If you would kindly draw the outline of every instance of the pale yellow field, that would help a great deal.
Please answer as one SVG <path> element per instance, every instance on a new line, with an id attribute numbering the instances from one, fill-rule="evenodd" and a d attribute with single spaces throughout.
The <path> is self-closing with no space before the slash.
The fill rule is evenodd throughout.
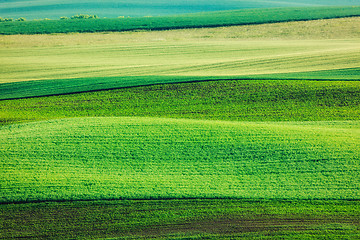
<path id="1" fill-rule="evenodd" d="M 346 18 L 340 19 L 244 26 L 149 32 L 104 33 L 0 36 L 0 83 L 31 80 L 88 77 L 157 75 L 183 75 L 204 76 L 249 75 L 308 71 L 360 67 L 360 18 Z"/>

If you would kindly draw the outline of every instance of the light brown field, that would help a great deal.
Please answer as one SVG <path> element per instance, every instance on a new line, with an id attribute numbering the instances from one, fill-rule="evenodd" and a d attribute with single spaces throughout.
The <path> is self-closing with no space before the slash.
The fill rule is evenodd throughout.
<path id="1" fill-rule="evenodd" d="M 101 33 L 71 34 L 39 35 L 0 36 L 0 83 L 47 79 L 62 79 L 92 77 L 160 75 L 189 76 L 232 76 L 297 72 L 360 67 L 360 32 L 357 27 L 360 23 L 360 18 L 346 18 L 339 19 L 244 26 L 147 32 Z"/>
<path id="2" fill-rule="evenodd" d="M 42 35 L 8 35 L 0 36 L 0 48 L 15 47 L 36 47 L 72 45 L 88 45 L 111 44 L 133 42 L 150 42 L 195 40 L 198 39 L 204 40 L 206 39 L 213 40 L 217 39 L 221 40 L 226 39 L 284 39 L 292 40 L 303 39 L 347 39 L 360 38 L 360 17 L 355 17 L 351 18 L 345 18 L 307 21 L 253 25 L 210 28 L 186 29 L 162 31 L 147 31 L 112 33 L 81 33 Z"/>

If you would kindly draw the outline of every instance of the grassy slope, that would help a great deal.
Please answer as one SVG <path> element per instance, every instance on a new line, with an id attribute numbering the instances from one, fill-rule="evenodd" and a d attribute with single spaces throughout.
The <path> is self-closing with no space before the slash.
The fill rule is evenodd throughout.
<path id="1" fill-rule="evenodd" d="M 58 96 L 45 98 L 2 101 L 2 121 L 6 123 L 22 121 L 83 116 L 148 116 L 200 118 L 215 119 L 258 121 L 291 120 L 343 120 L 356 119 L 357 114 L 359 89 L 358 82 L 315 82 L 305 81 L 301 82 L 277 81 L 225 81 L 223 82 L 211 82 L 153 86 L 105 92 L 88 93 L 65 96 Z M 254 44 L 247 42 L 252 57 L 260 58 L 264 54 L 264 50 L 257 51 Z M 280 45 L 286 42 L 282 42 L 273 49 L 269 48 L 266 52 L 270 52 L 287 51 L 294 47 L 294 42 L 289 43 L 288 48 L 281 49 Z M 224 57 L 224 49 L 212 49 L 215 54 L 207 57 Z M 79 45 L 85 47 L 84 53 L 89 55 L 98 51 L 89 52 L 89 43 L 83 42 Z M 305 44 L 297 50 L 300 55 L 309 44 Z M 47 43 L 44 51 L 48 51 L 55 42 Z M 189 51 L 185 55 L 182 51 L 179 58 L 193 54 Z M 339 44 L 330 41 L 327 47 Z M 139 47 L 140 56 L 144 56 L 143 49 Z M 234 44 L 239 47 L 237 42 L 230 41 L 230 45 Z M 189 59 L 200 55 L 199 51 Z M 135 37 L 131 39 L 135 42 L 140 38 Z M 128 35 L 120 40 L 130 39 Z M 353 50 L 352 39 L 349 47 Z M 151 52 L 157 57 L 158 52 Z M 20 42 L 12 42 L 13 46 Z M 214 46 L 211 40 L 209 46 Z M 296 41 L 296 46 L 302 41 Z M 343 51 L 343 45 L 338 51 Z M 231 52 L 231 47 L 225 55 Z M 220 42 L 225 45 L 228 41 Z M 78 58 L 83 60 L 85 55 Z M 189 41 L 194 44 L 193 38 Z M 323 50 L 323 45 L 318 50 Z M 350 21 L 351 27 L 354 22 Z M 280 25 L 284 28 L 289 26 Z"/>
<path id="2" fill-rule="evenodd" d="M 282 80 L 322 80 L 326 81 L 330 80 L 339 81 L 356 81 L 360 80 L 360 68 L 346 68 L 343 69 L 289 73 L 254 75 L 230 76 L 140 76 L 118 77 L 79 78 L 71 79 L 60 79 L 37 81 L 29 81 L 0 84 L 0 100 L 4 100 L 24 98 L 44 96 L 60 95 L 87 92 L 125 88 L 152 85 L 196 82 L 222 80 Z"/>
<path id="3" fill-rule="evenodd" d="M 262 121 L 284 121 L 359 120 L 360 112 L 360 81 L 299 81 L 251 80 L 245 81 L 235 80 L 233 81 L 218 81 L 161 85 L 132 88 L 48 97 L 0 101 L 0 117 L 2 124 L 9 124 L 17 122 L 38 121 L 59 118 L 97 116 L 142 116 L 223 120 Z"/>
<path id="4" fill-rule="evenodd" d="M 142 29 L 149 30 L 159 30 L 185 28 L 212 27 L 252 24 L 305 20 L 322 19 L 341 17 L 360 16 L 360 6 L 348 6 L 346 7 L 313 7 L 291 8 L 276 8 L 262 9 L 240 10 L 214 12 L 210 12 L 164 17 L 155 17 L 108 19 L 80 20 L 53 20 L 37 21 L 15 22 L 6 22 L 0 24 L 0 34 L 35 34 L 58 33 L 81 32 L 125 31 Z"/>
<path id="5" fill-rule="evenodd" d="M 51 200 L 117 199 L 122 198 L 148 199 L 153 198 L 239 198 L 342 199 L 359 199 L 359 163 L 360 125 L 359 121 L 345 122 L 312 122 L 274 123 L 224 122 L 197 120 L 182 120 L 147 118 L 82 118 L 6 126 L 1 129 L 1 176 L 3 180 L 1 202 Z"/>
<path id="6" fill-rule="evenodd" d="M 358 212 L 357 207 L 359 202 L 333 201 L 289 202 L 284 204 L 277 201 L 268 203 L 264 202 L 255 202 L 248 204 L 244 201 L 210 200 L 203 202 L 173 201 L 162 202 L 113 202 L 109 204 L 103 202 L 97 203 L 91 202 L 67 203 L 61 204 L 57 203 L 51 204 L 0 205 L 1 225 L 6 230 L 0 233 L 3 238 L 31 236 L 40 237 L 48 236 L 59 239 L 74 237 L 74 232 L 77 237 L 93 238 L 103 238 L 125 236 L 139 234 L 139 228 L 145 239 L 152 235 L 166 234 L 163 238 L 182 239 L 188 237 L 195 239 L 229 239 L 232 231 L 232 237 L 251 239 L 282 239 L 286 236 L 290 239 L 316 239 L 320 238 L 335 239 L 355 239 L 359 237 Z M 205 94 L 205 91 L 214 90 L 210 95 L 224 86 L 229 92 L 232 87 L 235 92 L 245 88 L 255 90 L 260 85 L 263 91 L 273 85 L 273 90 L 263 92 L 257 91 L 253 92 L 256 98 L 251 95 L 245 96 L 243 101 L 239 99 L 240 95 L 235 95 L 236 106 L 225 113 L 230 115 L 236 119 L 231 110 L 236 109 L 240 106 L 259 107 L 267 101 L 269 106 L 279 100 L 287 106 L 284 110 L 280 103 L 276 109 L 263 109 L 259 119 L 272 119 L 266 115 L 276 116 L 280 109 L 284 115 L 294 103 L 292 111 L 288 112 L 287 118 L 298 120 L 303 118 L 299 112 L 313 109 L 313 114 L 317 115 L 317 120 L 328 119 L 353 119 L 360 115 L 357 113 L 358 99 L 358 85 L 354 82 L 341 83 L 337 82 L 295 82 L 291 83 L 286 81 L 278 82 L 259 81 L 250 83 L 246 82 L 206 83 L 201 83 L 196 88 L 192 85 L 168 85 L 129 89 L 112 92 L 101 92 L 78 95 L 10 101 L 1 101 L 4 118 L 9 120 L 8 112 L 12 118 L 22 117 L 17 121 L 32 120 L 39 120 L 44 113 L 45 118 L 75 116 L 77 112 L 82 115 L 116 115 L 123 105 L 124 101 L 129 102 L 128 109 L 122 113 L 129 115 L 159 114 L 159 110 L 165 108 L 162 102 L 157 110 L 150 110 L 159 99 L 175 100 L 179 104 L 184 93 L 186 102 L 192 102 L 191 99 L 200 99 L 199 93 Z M 274 151 L 282 144 L 287 147 L 288 152 L 280 151 L 274 153 L 285 158 L 292 156 L 294 161 L 303 154 L 300 162 L 272 162 L 274 167 L 284 164 L 289 168 L 298 166 L 303 173 L 293 171 L 303 177 L 307 183 L 321 179 L 320 183 L 316 182 L 313 187 L 322 186 L 328 184 L 322 179 L 329 179 L 328 183 L 340 189 L 326 192 L 326 188 L 314 191 L 314 194 L 341 194 L 341 192 L 351 192 L 350 188 L 344 190 L 343 186 L 350 187 L 359 180 L 354 169 L 358 169 L 356 150 L 359 146 L 358 121 L 344 123 L 340 128 L 341 123 L 337 123 L 332 127 L 324 123 L 296 123 L 288 124 L 272 123 L 242 123 L 241 132 L 249 131 L 249 137 L 245 138 L 243 142 L 238 141 L 233 144 L 241 144 L 249 150 L 261 142 L 263 143 L 270 139 L 272 133 L 279 138 L 278 144 L 272 140 L 269 144 L 275 145 L 268 152 Z M 34 188 L 38 187 L 39 192 L 32 192 L 39 196 L 49 188 L 59 192 L 65 193 L 74 186 L 62 190 L 51 185 L 54 182 L 70 184 L 75 172 L 64 172 L 60 164 L 55 163 L 51 169 L 51 162 L 40 162 L 49 170 L 45 171 L 36 171 L 32 162 L 26 160 L 37 155 L 39 150 L 42 151 L 41 159 L 53 159 L 59 156 L 52 151 L 63 148 L 67 149 L 71 148 L 70 141 L 79 142 L 90 147 L 91 143 L 85 138 L 81 139 L 66 131 L 62 131 L 56 137 L 43 135 L 36 140 L 34 136 L 45 130 L 32 128 L 45 126 L 56 127 L 44 122 L 39 125 L 35 124 L 25 125 L 14 125 L 1 128 L 19 133 L 19 135 L 10 135 L 2 133 L 5 138 L 12 138 L 17 143 L 13 145 L 7 141 L 0 146 L 7 149 L 2 152 L 5 158 L 12 159 L 13 165 L 8 165 L 3 173 L 2 181 L 11 187 L 18 180 L 19 184 L 35 183 Z M 80 182 L 79 187 L 90 193 L 99 193 L 103 190 L 94 182 Z M 277 184 L 267 177 L 273 173 L 267 172 L 263 177 L 262 186 L 272 186 L 276 193 L 280 193 L 283 186 Z M 194 105 L 193 116 L 201 118 L 205 116 L 215 119 L 220 117 L 199 111 L 203 107 Z M 85 177 L 93 177 L 100 176 L 107 167 L 101 161 L 96 167 L 105 166 L 100 171 L 90 172 L 78 172 Z M 232 99 L 222 95 L 218 90 L 217 97 L 213 103 L 220 99 L 220 104 L 215 106 L 220 107 L 228 105 Z M 81 41 L 75 34 L 71 39 L 84 44 L 85 39 L 90 42 L 94 40 L 101 44 L 102 39 L 93 39 L 91 35 L 82 35 Z M 191 117 L 191 110 L 185 107 L 177 112 L 170 111 L 171 116 L 184 116 Z M 211 135 L 218 130 L 222 134 L 209 136 L 214 138 L 224 136 L 228 127 L 219 127 L 206 132 Z M 101 134 L 116 134 L 116 132 L 104 132 L 104 128 L 98 127 L 99 131 L 88 135 L 92 137 L 100 136 L 96 141 L 101 141 Z M 116 143 L 108 141 L 105 145 L 100 144 L 88 149 L 87 154 L 96 154 L 96 149 Z M 304 169 L 313 166 L 311 170 L 315 172 L 323 167 L 329 167 L 324 171 L 311 176 Z M 224 28 L 220 31 L 229 36 L 237 35 L 233 28 Z M 21 171 L 11 179 L 11 173 L 15 172 L 18 163 L 27 171 Z M 275 29 L 273 38 L 288 38 L 290 34 L 283 35 Z M 92 127 L 85 124 L 75 130 L 85 133 Z M 39 176 L 48 179 L 49 185 L 39 185 Z M 37 140 L 43 141 L 51 146 L 43 151 Z M 292 143 L 297 147 L 301 139 L 301 146 L 308 144 L 308 148 L 291 148 Z M 316 164 L 310 156 L 325 157 Z M 66 156 L 79 155 L 80 150 L 77 148 Z M 215 144 L 220 142 L 211 142 L 204 147 L 213 147 L 212 150 L 216 150 Z M 320 33 L 320 39 L 330 32 L 324 32 L 311 30 L 315 33 Z M 250 31 L 250 38 L 259 38 L 258 33 Z M 83 161 L 78 169 L 87 164 L 91 165 L 94 161 Z M 44 42 L 28 41 L 28 45 L 44 44 Z M 102 111 L 95 108 L 105 103 L 107 108 Z M 51 170 L 60 170 L 59 174 L 51 179 L 47 177 L 57 172 Z M 5 36 L 3 43 L 8 44 L 12 36 Z M 201 129 L 209 125 L 202 124 L 194 132 L 199 133 Z M 274 132 L 271 126 L 279 126 L 282 130 Z M 184 145 L 173 145 L 169 144 L 168 147 L 174 146 L 178 151 Z M 339 155 L 346 155 L 345 160 L 349 165 L 344 164 Z M 266 152 L 252 152 L 254 158 Z M 290 93 L 295 94 L 296 98 L 292 104 Z M 54 36 L 61 44 L 63 36 Z M 354 184 L 354 196 L 360 192 Z M 302 193 L 311 191 L 311 187 L 302 189 Z M 166 111 L 176 106 L 168 103 Z M 245 135 L 235 135 L 233 140 L 239 139 Z M 180 135 L 185 128 L 181 127 L 176 133 Z M 56 123 L 73 122 L 71 120 L 51 122 Z M 8 147 L 20 149 L 16 152 L 10 151 Z M 20 42 L 12 38 L 10 45 Z M 210 135 L 203 134 L 199 138 L 205 139 Z M 134 33 L 148 36 L 154 33 Z M 253 109 L 254 117 L 258 114 L 258 109 Z M 247 161 L 243 164 L 250 167 L 251 162 Z M 143 155 L 144 147 L 137 152 Z M 213 168 L 212 172 L 221 170 L 221 168 Z M 347 182 L 342 186 L 337 185 L 342 181 Z M 261 172 L 263 169 L 259 166 L 255 169 Z M 203 38 L 212 34 L 207 31 Z M 140 112 L 145 107 L 149 112 Z M 31 189 L 22 189 L 31 194 Z M 137 168 L 132 169 L 140 169 L 142 165 L 138 163 Z M 349 179 L 354 179 L 355 183 L 349 183 Z M 218 148 L 219 156 L 224 153 Z M 111 157 L 112 151 L 105 150 Z M 242 115 L 246 120 L 246 114 L 240 111 Z M 35 36 L 22 36 L 27 39 Z M 299 115 L 293 119 L 291 114 Z M 146 92 L 151 94 L 145 99 Z M 137 101 L 136 96 L 140 96 L 141 100 Z M 161 134 L 168 133 L 163 131 L 157 131 Z M 75 120 L 73 124 L 82 124 Z M 326 171 L 335 171 L 333 175 Z M 126 215 L 122 214 L 124 210 L 128 211 Z M 70 219 L 70 216 L 79 216 L 76 218 Z M 23 195 L 19 198 L 32 197 Z M 273 25 L 264 27 L 271 29 Z M 353 38 L 355 30 L 350 34 Z M 296 34 L 289 38 L 297 38 Z M 116 135 L 114 139 L 121 141 Z M 15 191 L 8 195 L 14 196 Z M 165 96 L 166 90 L 170 96 Z M 34 114 L 30 109 L 36 109 Z M 146 143 L 140 146 L 150 146 Z M 145 211 L 150 208 L 155 211 Z M 198 171 L 199 167 L 191 170 Z M 347 110 L 345 105 L 351 106 Z M 212 109 L 208 105 L 207 111 Z M 160 116 L 167 116 L 163 112 Z M 153 125 L 153 129 L 160 126 Z M 29 133 L 23 132 L 27 128 Z M 231 128 L 233 132 L 239 130 Z M 205 98 L 202 104 L 207 103 Z M 252 109 L 241 108 L 247 111 Z M 215 122 L 206 122 L 210 125 Z M 319 149 L 313 148 L 322 145 Z M 338 152 L 339 148 L 345 151 Z M 37 172 L 31 175 L 32 170 Z M 331 146 L 324 147 L 327 143 Z M 125 204 L 125 209 L 120 205 Z M 185 32 L 179 32 L 181 36 Z M 90 105 L 84 102 L 90 101 Z M 71 107 L 75 103 L 80 104 Z M 104 121 L 108 127 L 108 121 Z M 251 144 L 248 140 L 254 140 Z M 289 88 L 293 91 L 284 90 Z M 150 171 L 155 169 L 146 168 Z M 268 157 L 267 152 L 264 159 Z M 56 198 L 55 194 L 50 196 Z M 60 146 L 55 144 L 65 144 Z M 116 170 L 120 169 L 118 165 Z M 65 219 L 70 221 L 61 221 Z"/>

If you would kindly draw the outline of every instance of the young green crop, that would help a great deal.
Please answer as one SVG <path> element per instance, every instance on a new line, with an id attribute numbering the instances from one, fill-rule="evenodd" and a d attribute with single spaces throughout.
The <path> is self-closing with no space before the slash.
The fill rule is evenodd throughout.
<path id="1" fill-rule="evenodd" d="M 2 124 L 53 119 L 59 118 L 97 116 L 144 116 L 178 118 L 253 121 L 290 121 L 359 120 L 360 112 L 360 81 L 318 81 L 274 80 L 233 80 L 231 81 L 216 81 L 148 86 L 68 95 L 34 98 L 0 101 L 0 117 Z"/>
<path id="2" fill-rule="evenodd" d="M 345 17 L 360 16 L 360 6 L 348 6 L 346 7 L 316 7 L 282 8 L 256 9 L 225 11 L 201 13 L 164 17 L 122 18 L 112 19 L 56 20 L 18 22 L 8 22 L 0 24 L 0 34 L 41 34 L 58 33 L 81 32 L 127 31 L 132 30 L 160 30 L 186 28 L 217 27 L 224 26 L 269 23 L 277 22 L 298 21 Z"/>
<path id="3" fill-rule="evenodd" d="M 87 78 L 65 79 L 60 79 L 36 81 L 28 81 L 0 84 L 0 100 L 14 99 L 46 96 L 59 95 L 107 90 L 151 85 L 166 84 L 215 81 L 226 80 L 283 80 L 308 80 L 327 81 L 334 80 L 353 81 L 360 80 L 360 68 L 347 68 L 343 69 L 289 73 L 255 75 L 231 76 L 145 76 L 109 77 Z M 294 84 L 297 85 L 296 81 Z"/>
<path id="4" fill-rule="evenodd" d="M 163 83 L 242 78 L 276 80 L 224 81 L 158 85 L 69 95 L 0 101 L 0 120 L 5 126 L 0 127 L 0 203 L 24 202 L 28 204 L 0 204 L 0 238 L 26 237 L 59 239 L 70 238 L 117 238 L 136 234 L 146 239 L 162 232 L 160 238 L 181 239 L 185 238 L 230 239 L 237 238 L 270 239 L 274 238 L 303 239 L 309 238 L 346 239 L 359 239 L 358 208 L 357 201 L 329 201 L 328 199 L 359 200 L 360 96 L 359 81 L 297 81 L 302 79 L 325 80 L 359 80 L 359 52 L 356 21 L 346 25 L 350 31 L 342 31 L 344 24 L 325 26 L 313 31 L 295 33 L 288 23 L 281 28 L 275 27 L 271 35 L 261 34 L 264 30 L 247 35 L 243 28 L 222 29 L 222 38 L 215 33 L 220 29 L 208 29 L 195 33 L 188 30 L 173 32 L 110 34 L 31 36 L 1 36 L 1 80 L 0 99 L 59 94 Z M 216 200 L 157 201 L 73 202 L 67 200 L 112 199 L 138 199 L 203 198 L 248 198 L 256 201 Z M 107 23 L 107 27 L 119 20 L 79 21 L 78 25 L 66 20 L 57 30 L 62 31 L 68 22 L 68 31 L 89 29 L 93 32 L 103 28 L 94 24 Z M 44 22 L 35 23 L 26 22 L 0 26 L 14 32 L 25 25 L 29 31 L 42 24 L 44 28 L 35 31 L 53 30 L 59 22 Z M 305 11 L 284 13 L 282 20 L 278 8 L 261 12 L 275 16 L 276 21 L 287 21 L 306 16 Z M 182 20 L 171 27 L 184 27 L 185 21 L 214 19 L 221 25 L 225 14 L 201 14 Z M 151 18 L 152 28 L 165 23 L 165 19 Z M 66 203 L 28 203 L 65 199 Z M 179 119 L 141 118 L 133 116 L 170 117 Z M 322 8 L 314 16 L 324 16 L 329 13 Z M 329 16 L 343 16 L 338 7 Z M 203 119 L 226 120 L 242 120 L 246 122 L 209 121 Z M 260 200 L 289 198 L 291 202 Z M 135 25 L 144 23 L 145 19 L 131 19 Z M 234 21 L 234 12 L 229 12 L 228 20 Z M 345 39 L 328 33 L 329 28 Z M 264 15 L 256 17 L 250 16 L 259 23 Z M 245 34 L 250 41 L 239 41 Z M 14 82 L 41 79 L 47 81 Z M 186 120 L 180 118 L 195 118 L 203 120 Z M 294 199 L 312 199 L 312 201 L 298 201 Z M 98 116 L 129 116 L 104 118 Z M 291 81 L 277 79 L 298 79 Z"/>
<path id="5" fill-rule="evenodd" d="M 61 200 L 113 199 L 204 198 L 267 198 L 310 199 L 358 199 L 360 179 L 358 175 L 359 167 L 360 121 L 338 122 L 315 122 L 271 123 L 233 122 L 147 118 L 79 118 L 6 126 L 2 127 L 0 133 L 1 167 L 2 202 L 17 202 Z"/>

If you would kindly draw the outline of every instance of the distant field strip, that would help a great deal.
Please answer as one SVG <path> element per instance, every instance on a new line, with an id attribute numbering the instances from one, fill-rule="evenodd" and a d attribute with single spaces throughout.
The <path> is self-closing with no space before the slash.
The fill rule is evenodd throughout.
<path id="1" fill-rule="evenodd" d="M 115 19 L 57 20 L 30 21 L 20 22 L 10 22 L 0 23 L 0 34 L 39 34 L 58 33 L 81 32 L 91 32 L 145 30 L 160 30 L 186 28 L 217 27 L 224 26 L 270 23 L 278 22 L 299 21 L 346 17 L 360 16 L 360 6 L 347 6 L 345 7 L 305 7 L 283 8 L 254 9 L 225 11 L 199 13 L 173 16 L 161 17 L 123 18 Z"/>
<path id="2" fill-rule="evenodd" d="M 208 121 L 198 120 L 180 120 L 149 118 L 81 118 L 5 126 L 0 129 L 1 169 L 1 202 L 61 200 L 107 199 L 196 198 L 247 198 L 336 199 L 359 199 L 360 190 L 359 166 L 360 121 L 334 122 L 321 122 L 265 123 Z"/>
<path id="3" fill-rule="evenodd" d="M 47 79 L 57 79 L 95 77 L 164 75 L 169 76 L 231 76 L 269 74 L 326 70 L 346 68 L 360 68 L 360 45 L 357 39 L 349 40 L 268 41 L 264 40 L 254 41 L 225 40 L 221 41 L 185 41 L 134 43 L 127 43 L 112 45 L 66 46 L 48 47 L 6 47 L 0 49 L 1 72 L 0 83 Z"/>
<path id="4" fill-rule="evenodd" d="M 360 31 L 358 27 L 360 23 L 360 17 L 350 17 L 348 18 L 324 19 L 320 20 L 288 22 L 253 25 L 233 26 L 229 27 L 206 28 L 184 29 L 161 31 L 141 31 L 114 33 L 87 33 L 61 34 L 39 35 L 0 35 L 0 43 L 2 48 L 21 47 L 57 47 L 61 46 L 114 45 L 116 44 L 120 46 L 129 43 L 133 43 L 164 42 L 162 41 L 173 42 L 177 42 L 187 40 L 199 41 L 214 40 L 220 41 L 229 40 L 281 40 L 309 40 L 332 39 L 360 39 Z"/>

